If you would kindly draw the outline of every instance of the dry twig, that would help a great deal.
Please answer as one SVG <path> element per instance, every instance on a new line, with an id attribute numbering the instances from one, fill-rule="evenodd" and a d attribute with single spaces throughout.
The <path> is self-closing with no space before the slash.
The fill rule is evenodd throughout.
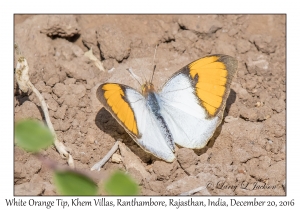
<path id="1" fill-rule="evenodd" d="M 98 163 L 94 164 L 95 165 L 91 168 L 92 172 L 93 170 L 97 170 L 100 171 L 101 167 L 109 160 L 112 155 L 116 152 L 119 147 L 119 141 L 116 141 L 114 145 L 111 149 Z"/>
<path id="2" fill-rule="evenodd" d="M 101 70 L 101 71 L 105 71 L 105 70 L 101 61 L 95 57 L 92 51 L 92 48 L 90 48 L 90 50 L 86 52 L 85 53 L 84 55 L 94 62 L 95 66 Z"/>
<path id="3" fill-rule="evenodd" d="M 28 92 L 28 89 L 30 89 L 35 93 L 41 104 L 41 107 L 44 113 L 44 115 L 47 125 L 52 133 L 54 137 L 54 143 L 56 148 L 62 157 L 67 159 L 68 163 L 71 168 L 75 167 L 73 158 L 72 158 L 71 154 L 67 152 L 67 149 L 62 142 L 59 141 L 56 134 L 52 123 L 51 122 L 49 114 L 47 105 L 44 98 L 31 82 L 29 78 L 29 67 L 26 59 L 22 56 L 20 56 L 17 63 L 16 70 L 16 80 L 18 84 L 20 89 L 24 92 Z"/>

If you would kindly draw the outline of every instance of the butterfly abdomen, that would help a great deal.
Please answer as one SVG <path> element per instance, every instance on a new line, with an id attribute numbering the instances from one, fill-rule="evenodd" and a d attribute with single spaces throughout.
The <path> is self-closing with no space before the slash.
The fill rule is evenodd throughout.
<path id="1" fill-rule="evenodd" d="M 170 130 L 168 127 L 166 122 L 162 116 L 160 112 L 159 99 L 157 98 L 158 96 L 153 92 L 149 92 L 147 96 L 147 106 L 149 109 L 154 115 L 156 119 L 160 126 L 160 130 L 161 130 L 165 138 L 170 149 L 173 151 L 175 150 L 175 146 L 174 139 Z"/>

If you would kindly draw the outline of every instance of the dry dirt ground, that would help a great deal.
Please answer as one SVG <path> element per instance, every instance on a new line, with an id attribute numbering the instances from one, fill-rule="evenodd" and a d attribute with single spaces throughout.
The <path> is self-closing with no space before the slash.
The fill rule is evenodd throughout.
<path id="1" fill-rule="evenodd" d="M 15 15 L 15 40 L 30 66 L 30 79 L 45 98 L 48 105 L 51 119 L 59 138 L 70 150 L 75 162 L 76 168 L 87 171 L 109 151 L 117 139 L 121 139 L 130 150 L 124 152 L 116 151 L 122 158 L 120 164 L 109 160 L 100 172 L 94 170 L 93 175 L 99 177 L 97 181 L 101 185 L 103 178 L 116 169 L 127 170 L 139 184 L 142 195 L 176 195 L 201 186 L 208 186 L 208 191 L 199 191 L 196 195 L 285 195 L 286 159 L 286 15 L 25 15 Z M 156 70 L 154 77 L 154 85 L 159 88 L 176 71 L 199 57 L 215 53 L 226 54 L 236 57 L 239 63 L 237 76 L 233 81 L 225 112 L 225 121 L 220 125 L 215 134 L 206 147 L 200 150 L 177 148 L 176 155 L 177 159 L 172 163 L 166 163 L 143 151 L 129 136 L 125 131 L 103 107 L 96 97 L 95 92 L 98 86 L 106 81 L 122 83 L 140 90 L 139 85 L 125 69 L 131 67 L 136 75 L 149 79 L 153 68 L 152 62 L 156 45 L 158 45 L 155 62 Z M 15 147 L 14 156 L 14 195 L 57 195 L 53 185 L 51 171 L 34 156 Z M 32 92 L 22 93 L 15 82 L 14 87 L 15 121 L 26 118 L 44 119 L 39 102 Z M 66 160 L 62 159 L 53 146 L 42 152 L 43 156 L 58 162 L 62 165 L 67 165 Z M 105 71 L 101 71 L 83 54 L 92 47 L 95 56 L 103 62 Z"/>

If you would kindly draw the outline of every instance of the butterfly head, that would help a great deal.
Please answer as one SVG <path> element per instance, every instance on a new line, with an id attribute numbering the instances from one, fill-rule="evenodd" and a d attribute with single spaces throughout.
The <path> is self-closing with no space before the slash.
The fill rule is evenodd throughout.
<path id="1" fill-rule="evenodd" d="M 142 85 L 142 94 L 145 96 L 147 96 L 149 92 L 151 92 L 155 91 L 154 86 L 152 83 L 147 81 L 146 83 Z"/>

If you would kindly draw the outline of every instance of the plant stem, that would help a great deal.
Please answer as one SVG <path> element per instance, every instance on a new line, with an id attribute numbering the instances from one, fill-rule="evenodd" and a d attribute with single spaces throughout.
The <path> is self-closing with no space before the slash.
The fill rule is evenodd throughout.
<path id="1" fill-rule="evenodd" d="M 44 98 L 31 82 L 29 78 L 29 73 L 28 75 L 29 70 L 29 66 L 25 57 L 21 56 L 22 57 L 19 57 L 16 69 L 16 79 L 20 88 L 23 92 L 27 92 L 29 87 L 34 93 L 35 93 L 41 104 L 41 108 L 42 108 L 47 125 L 52 133 L 54 137 L 54 144 L 56 148 L 62 157 L 67 159 L 68 163 L 71 168 L 75 167 L 73 158 L 72 158 L 71 154 L 67 152 L 67 149 L 62 142 L 59 141 L 56 134 L 52 123 L 51 122 L 49 114 L 47 105 Z"/>
<path id="2" fill-rule="evenodd" d="M 111 149 L 98 163 L 94 164 L 95 165 L 91 168 L 92 172 L 93 170 L 97 170 L 100 171 L 101 167 L 109 160 L 111 156 L 115 153 L 119 146 L 119 141 L 116 141 L 114 145 Z"/>

